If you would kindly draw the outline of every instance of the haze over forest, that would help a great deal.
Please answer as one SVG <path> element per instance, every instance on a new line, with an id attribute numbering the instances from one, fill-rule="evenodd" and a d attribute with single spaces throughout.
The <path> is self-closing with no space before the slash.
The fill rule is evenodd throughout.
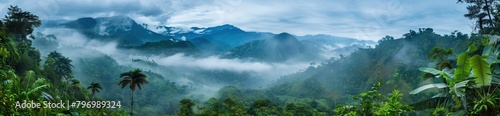
<path id="1" fill-rule="evenodd" d="M 201 115 L 284 115 L 288 116 L 305 115 L 498 115 L 500 99 L 498 71 L 499 40 L 498 22 L 498 0 L 473 1 L 469 0 L 426 1 L 403 1 L 393 0 L 371 1 L 342 1 L 318 0 L 306 2 L 294 1 L 246 1 L 242 0 L 212 1 L 148 1 L 128 0 L 120 1 L 52 0 L 34 3 L 23 1 L 8 0 L 0 3 L 0 15 L 5 15 L 0 24 L 0 87 L 1 115 L 76 115 L 178 115 L 182 116 Z M 67 108 L 17 108 L 18 102 L 24 100 L 40 103 L 47 101 L 121 101 L 120 108 Z"/>

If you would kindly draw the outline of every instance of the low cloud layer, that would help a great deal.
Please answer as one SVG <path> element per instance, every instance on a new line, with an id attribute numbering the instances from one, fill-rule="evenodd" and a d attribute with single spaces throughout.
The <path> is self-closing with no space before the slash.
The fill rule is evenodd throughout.
<path id="1" fill-rule="evenodd" d="M 179 74 L 186 74 L 195 73 L 198 71 L 227 71 L 241 73 L 248 73 L 254 78 L 259 80 L 258 87 L 262 87 L 272 83 L 274 81 L 283 75 L 290 74 L 306 68 L 309 66 L 309 62 L 298 62 L 290 61 L 279 63 L 260 62 L 243 60 L 241 59 L 223 59 L 218 56 L 198 57 L 188 56 L 183 53 L 180 53 L 169 56 L 157 55 L 140 55 L 129 50 L 119 49 L 116 48 L 117 42 L 104 42 L 87 38 L 83 35 L 76 31 L 71 29 L 57 28 L 47 28 L 38 30 L 45 34 L 52 34 L 56 36 L 60 47 L 56 50 L 74 61 L 78 61 L 78 59 L 101 55 L 105 54 L 116 60 L 120 65 L 131 66 L 139 66 L 135 68 L 141 68 L 161 74 L 164 72 L 166 67 L 177 72 Z M 133 62 L 132 59 L 140 59 L 146 61 L 153 61 L 162 67 L 153 67 L 146 65 L 138 65 L 137 62 Z M 169 79 L 185 84 L 193 80 L 187 80 L 182 77 L 169 77 Z M 44 56 L 53 50 L 41 51 Z M 214 86 L 214 84 L 206 83 L 207 85 L 199 85 L 202 86 Z M 222 85 L 215 84 L 219 88 Z M 40 48 L 45 46 L 36 46 Z M 237 79 L 242 77 L 233 77 Z M 96 53 L 96 51 L 101 52 L 101 53 Z"/>
<path id="2" fill-rule="evenodd" d="M 470 26 L 473 23 L 462 15 L 467 12 L 466 8 L 467 4 L 457 4 L 456 1 L 416 0 L 381 0 L 377 1 L 355 0 L 344 1 L 338 0 L 289 1 L 277 0 L 278 1 L 258 0 L 228 0 L 206 1 L 176 0 L 150 0 L 146 1 L 140 0 L 49 0 L 38 1 L 17 0 L 7 0 L 0 3 L 0 16 L 6 12 L 8 5 L 18 5 L 25 10 L 30 11 L 38 15 L 43 19 L 74 19 L 82 17 L 95 17 L 121 15 L 126 15 L 131 17 L 140 23 L 144 23 L 152 25 L 163 25 L 189 27 L 193 26 L 202 27 L 206 27 L 227 24 L 233 24 L 245 30 L 254 31 L 261 31 L 278 33 L 283 32 L 287 32 L 298 35 L 313 34 L 328 34 L 337 36 L 357 38 L 367 40 L 377 40 L 386 35 L 398 37 L 410 30 L 414 30 L 427 27 L 433 28 L 438 33 L 445 34 L 457 30 L 468 33 L 472 30 Z"/>

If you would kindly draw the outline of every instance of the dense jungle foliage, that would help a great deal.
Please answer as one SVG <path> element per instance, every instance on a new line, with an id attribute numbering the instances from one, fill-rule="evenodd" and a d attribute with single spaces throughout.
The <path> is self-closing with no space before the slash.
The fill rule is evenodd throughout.
<path id="1" fill-rule="evenodd" d="M 444 35 L 436 34 L 432 28 L 421 28 L 416 31 L 411 30 L 400 38 L 388 36 L 382 38 L 375 47 L 361 48 L 352 53 L 322 62 L 318 65 L 312 62 L 310 67 L 302 71 L 283 76 L 268 88 L 262 89 L 254 89 L 231 86 L 222 87 L 213 98 L 203 99 L 206 95 L 195 92 L 198 88 L 192 86 L 177 84 L 163 77 L 182 75 L 167 69 L 161 75 L 149 70 L 144 70 L 131 66 L 118 64 L 116 60 L 104 54 L 74 61 L 57 51 L 51 52 L 45 56 L 32 46 L 34 40 L 49 47 L 57 45 L 50 41 L 58 38 L 50 35 L 33 34 L 33 30 L 43 24 L 37 16 L 16 6 L 9 7 L 6 17 L 0 21 L 0 115 L 118 115 L 177 115 L 181 116 L 250 115 L 311 116 L 338 115 L 354 116 L 361 115 L 376 116 L 411 115 L 484 115 L 492 116 L 500 114 L 500 71 L 499 67 L 500 41 L 500 29 L 500 7 L 493 7 L 494 0 L 478 3 L 472 0 L 458 1 L 470 4 L 469 11 L 465 16 L 476 22 L 477 33 L 467 34 L 455 31 Z M 44 103 L 48 101 L 52 102 L 67 101 L 120 101 L 119 108 L 20 108 L 16 105 L 24 102 L 31 103 Z M 226 77 L 247 76 L 243 74 L 221 71 L 209 71 L 201 73 L 203 76 L 220 78 L 203 78 L 208 81 L 219 82 Z M 160 43 L 145 44 L 136 48 L 152 52 L 155 48 L 164 44 Z M 144 65 L 162 68 L 153 61 L 133 60 Z M 247 84 L 249 79 L 242 79 L 226 83 Z M 82 67 L 75 71 L 75 63 Z M 86 79 L 80 81 L 77 77 Z"/>

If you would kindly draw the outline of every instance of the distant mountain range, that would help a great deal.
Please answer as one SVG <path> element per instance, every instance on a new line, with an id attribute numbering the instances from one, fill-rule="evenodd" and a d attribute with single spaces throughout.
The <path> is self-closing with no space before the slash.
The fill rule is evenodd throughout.
<path id="1" fill-rule="evenodd" d="M 266 61 L 277 62 L 289 60 L 304 60 L 308 61 L 313 60 L 318 57 L 316 54 L 306 47 L 293 36 L 293 35 L 286 33 L 281 33 L 276 35 L 271 38 L 259 40 L 252 41 L 241 46 L 236 47 L 230 50 L 226 53 L 224 57 L 229 58 L 251 58 L 256 59 L 262 61 Z"/>
<path id="2" fill-rule="evenodd" d="M 274 34 L 267 32 L 250 32 L 244 31 L 239 28 L 228 24 L 223 25 L 219 26 L 204 28 L 192 27 L 188 29 L 174 27 L 160 26 L 156 28 L 163 29 L 165 30 L 159 33 L 168 36 L 172 36 L 178 39 L 184 39 L 190 41 L 194 39 L 205 39 L 197 41 L 207 41 L 205 42 L 197 42 L 193 43 L 197 46 L 200 46 L 200 49 L 205 50 L 205 46 L 211 46 L 207 48 L 210 50 L 225 51 L 231 48 L 239 46 L 251 41 L 264 39 L 272 37 Z M 213 49 L 210 47 L 215 47 L 218 49 Z"/>
<path id="3" fill-rule="evenodd" d="M 207 55 L 219 55 L 225 58 L 229 58 L 252 59 L 264 61 L 284 61 L 292 59 L 300 59 L 304 60 L 323 59 L 329 58 L 341 54 L 347 54 L 355 50 L 359 47 L 374 46 L 376 43 L 372 41 L 356 40 L 358 39 L 337 37 L 328 35 L 316 35 L 296 36 L 287 33 L 275 34 L 268 32 L 251 32 L 242 30 L 235 26 L 227 24 L 219 26 L 203 28 L 197 27 L 186 28 L 162 26 L 156 26 L 156 32 L 149 30 L 146 24 L 138 24 L 132 19 L 126 16 L 112 16 L 114 17 L 82 18 L 70 21 L 60 20 L 44 21 L 43 28 L 68 28 L 76 30 L 89 38 L 104 41 L 112 41 L 119 42 L 117 47 L 126 49 L 130 49 L 142 52 L 146 54 L 160 54 L 171 55 L 177 53 L 189 53 L 193 54 L 200 53 Z"/>

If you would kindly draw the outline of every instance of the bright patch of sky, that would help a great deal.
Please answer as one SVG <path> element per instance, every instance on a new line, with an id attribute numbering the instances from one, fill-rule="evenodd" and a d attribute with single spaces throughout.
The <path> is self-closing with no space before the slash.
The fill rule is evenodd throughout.
<path id="1" fill-rule="evenodd" d="M 162 25 L 184 27 L 208 27 L 226 24 L 231 24 L 248 31 L 274 32 L 272 33 L 288 32 L 296 35 L 319 34 L 327 34 L 337 36 L 355 38 L 366 40 L 377 40 L 387 35 L 399 37 L 410 30 L 416 30 L 429 27 L 434 29 L 438 34 L 448 34 L 455 30 L 470 34 L 472 22 L 462 15 L 467 12 L 466 8 L 467 4 L 457 4 L 455 0 L 310 0 L 306 1 L 300 0 L 216 0 L 212 1 L 198 0 L 40 0 L 36 1 L 28 0 L 5 0 L 0 3 L 0 15 L 4 15 L 9 5 L 17 5 L 24 10 L 29 11 L 37 15 L 42 19 L 62 19 L 73 20 L 82 17 L 96 17 L 122 15 L 128 16 L 140 23 L 145 23 L 151 25 Z"/>

